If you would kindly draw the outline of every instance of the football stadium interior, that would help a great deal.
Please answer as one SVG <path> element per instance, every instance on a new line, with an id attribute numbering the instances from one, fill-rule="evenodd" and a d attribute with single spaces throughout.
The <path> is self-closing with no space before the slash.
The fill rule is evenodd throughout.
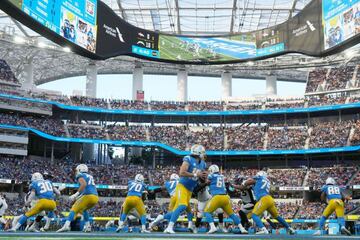
<path id="1" fill-rule="evenodd" d="M 0 239 L 257 239 L 360 239 L 360 0 L 12 0 L 0 0 Z M 128 89 L 126 94 L 104 97 L 100 89 Z M 143 84 L 149 77 L 158 79 L 154 96 L 148 97 L 149 84 Z M 109 85 L 101 79 L 115 77 L 117 81 Z M 235 94 L 240 89 L 246 89 L 247 96 Z M 196 91 L 190 91 L 192 84 L 196 84 Z M 76 89 L 80 80 L 83 90 Z M 280 90 L 280 84 L 286 84 L 286 89 Z M 205 84 L 197 84 L 199 77 Z M 217 88 L 210 86 L 215 80 Z M 256 87 L 249 86 L 256 81 Z"/>

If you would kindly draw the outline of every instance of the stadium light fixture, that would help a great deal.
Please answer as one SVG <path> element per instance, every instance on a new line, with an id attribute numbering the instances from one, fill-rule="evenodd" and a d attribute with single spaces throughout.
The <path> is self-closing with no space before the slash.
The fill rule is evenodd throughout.
<path id="1" fill-rule="evenodd" d="M 26 41 L 26 39 L 22 37 L 16 36 L 14 38 L 15 43 L 22 44 L 24 44 Z"/>
<path id="2" fill-rule="evenodd" d="M 64 47 L 63 50 L 64 51 L 70 53 L 71 51 L 72 50 L 68 47 Z"/>
<path id="3" fill-rule="evenodd" d="M 355 56 L 356 52 L 354 50 L 350 49 L 346 51 L 345 52 L 345 57 L 349 59 L 353 58 Z"/>
<path id="4" fill-rule="evenodd" d="M 43 48 L 45 48 L 49 46 L 43 42 L 38 42 L 38 47 Z"/>

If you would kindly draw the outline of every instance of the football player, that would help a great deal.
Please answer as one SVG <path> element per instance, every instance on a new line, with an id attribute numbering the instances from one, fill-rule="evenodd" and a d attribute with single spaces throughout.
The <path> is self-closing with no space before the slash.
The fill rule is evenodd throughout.
<path id="1" fill-rule="evenodd" d="M 145 207 L 144 203 L 142 199 L 143 192 L 146 191 L 147 187 L 144 182 L 144 178 L 142 174 L 137 174 L 134 180 L 130 180 L 128 183 L 128 191 L 127 196 L 122 206 L 122 212 L 117 230 L 116 229 L 117 232 L 121 231 L 124 227 L 124 222 L 126 219 L 128 214 L 131 210 L 136 209 L 136 212 L 140 215 L 140 219 L 142 227 L 141 232 L 144 233 L 148 233 L 150 232 L 146 230 L 146 214 Z"/>
<path id="2" fill-rule="evenodd" d="M 197 233 L 199 227 L 200 227 L 204 214 L 204 210 L 208 202 L 212 197 L 210 194 L 209 190 L 208 183 L 207 181 L 200 181 L 198 185 L 194 190 L 194 195 L 196 196 L 197 202 L 197 209 L 196 214 L 195 229 L 194 233 Z M 224 225 L 224 217 L 223 210 L 221 209 L 217 209 L 214 214 L 217 214 L 219 222 L 218 229 L 224 233 L 228 233 Z"/>
<path id="3" fill-rule="evenodd" d="M 187 210 L 188 214 L 189 224 L 189 228 L 193 230 L 193 222 L 192 224 L 193 215 L 189 209 L 191 196 L 194 189 L 197 186 L 199 177 L 204 179 L 206 176 L 206 172 L 204 172 L 206 165 L 205 161 L 206 157 L 206 153 L 205 148 L 201 145 L 194 145 L 191 149 L 191 153 L 189 156 L 185 156 L 179 172 L 180 178 L 179 182 L 176 187 L 175 191 L 176 201 L 172 215 L 168 227 L 163 232 L 173 234 L 175 233 L 173 229 L 176 222 L 180 215 L 183 211 Z"/>
<path id="4" fill-rule="evenodd" d="M 76 179 L 80 185 L 77 192 L 69 197 L 69 200 L 73 202 L 75 199 L 75 202 L 72 207 L 65 223 L 63 227 L 56 232 L 63 232 L 70 231 L 70 224 L 75 218 L 78 214 L 82 214 L 84 219 L 85 223 L 83 230 L 85 232 L 91 232 L 91 226 L 90 224 L 88 210 L 92 208 L 97 204 L 99 200 L 97 191 L 93 176 L 88 173 L 88 168 L 86 164 L 81 164 L 76 167 Z"/>
<path id="5" fill-rule="evenodd" d="M 170 220 L 176 201 L 175 192 L 176 187 L 179 181 L 179 177 L 176 173 L 172 174 L 171 173 L 170 180 L 165 182 L 165 186 L 164 187 L 170 196 L 170 200 L 169 204 L 168 211 L 165 215 L 161 214 L 159 214 L 155 220 L 149 224 L 149 229 L 151 229 L 163 220 L 163 219 Z"/>
<path id="6" fill-rule="evenodd" d="M 351 235 L 350 231 L 345 227 L 344 212 L 344 203 L 343 201 L 344 197 L 340 187 L 338 186 L 333 178 L 330 177 L 326 179 L 326 185 L 324 185 L 321 189 L 322 194 L 321 195 L 321 200 L 323 201 L 327 200 L 327 206 L 324 211 L 319 223 L 319 230 L 314 234 L 317 235 L 321 235 L 323 229 L 325 224 L 326 219 L 334 212 L 335 212 L 340 226 L 340 230 L 342 234 Z"/>
<path id="7" fill-rule="evenodd" d="M 274 200 L 270 194 L 270 182 L 267 177 L 267 173 L 264 171 L 260 171 L 252 178 L 250 178 L 244 182 L 243 186 L 241 186 L 240 190 L 243 190 L 250 186 L 254 186 L 253 188 L 255 196 L 257 201 L 252 212 L 252 218 L 256 225 L 261 229 L 255 234 L 269 234 L 268 230 L 265 227 L 261 220 L 261 217 L 265 211 L 268 211 L 271 215 L 274 218 L 289 231 L 290 234 L 295 234 L 295 232 L 283 218 L 279 216 Z"/>
<path id="8" fill-rule="evenodd" d="M 35 205 L 31 209 L 21 216 L 17 223 L 9 230 L 14 232 L 22 226 L 26 222 L 29 217 L 36 215 L 43 211 L 54 211 L 56 207 L 56 202 L 54 201 L 55 195 L 60 195 L 60 192 L 55 188 L 53 186 L 52 182 L 48 180 L 44 180 L 41 173 L 36 172 L 32 175 L 31 179 L 31 183 L 29 188 L 31 192 L 26 202 L 25 201 L 25 206 L 29 206 L 32 200 L 36 197 L 38 200 Z"/>
<path id="9" fill-rule="evenodd" d="M 248 233 L 242 225 L 241 225 L 239 217 L 234 213 L 232 207 L 231 200 L 227 192 L 225 184 L 224 177 L 220 172 L 218 165 L 211 165 L 209 168 L 209 173 L 208 179 L 210 183 L 209 187 L 210 193 L 212 197 L 205 207 L 204 214 L 210 226 L 210 230 L 209 230 L 208 234 L 214 233 L 218 230 L 215 226 L 212 214 L 215 210 L 219 208 L 223 209 L 226 214 L 233 220 L 234 224 L 239 227 L 241 233 Z"/>

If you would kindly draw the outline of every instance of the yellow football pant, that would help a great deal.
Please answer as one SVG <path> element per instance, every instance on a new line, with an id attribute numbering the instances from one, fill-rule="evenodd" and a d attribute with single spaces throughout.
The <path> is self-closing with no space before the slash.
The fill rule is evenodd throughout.
<path id="1" fill-rule="evenodd" d="M 176 197 L 177 196 L 173 195 L 170 200 L 169 204 L 168 211 L 171 212 L 173 211 L 176 203 Z"/>
<path id="2" fill-rule="evenodd" d="M 27 212 L 25 214 L 26 217 L 30 217 L 40 213 L 40 212 L 45 211 L 54 211 L 56 207 L 56 204 L 54 200 L 44 199 L 39 199 L 35 205 L 34 207 L 33 207 Z"/>
<path id="3" fill-rule="evenodd" d="M 212 213 L 218 209 L 219 208 L 223 209 L 225 213 L 229 216 L 233 214 L 234 213 L 232 207 L 231 201 L 229 196 L 227 195 L 216 195 L 209 200 L 204 210 L 205 213 Z"/>
<path id="4" fill-rule="evenodd" d="M 175 190 L 175 193 L 173 197 L 175 197 L 175 203 L 172 209 L 172 211 L 173 211 L 179 207 L 177 206 L 184 205 L 187 207 L 187 212 L 191 212 L 190 199 L 191 201 L 192 192 L 188 190 L 185 186 L 180 183 L 178 183 Z M 170 205 L 169 208 L 170 210 Z"/>
<path id="5" fill-rule="evenodd" d="M 328 204 L 323 213 L 323 217 L 324 215 L 327 219 L 333 212 L 335 212 L 337 217 L 344 217 L 344 202 L 340 199 L 331 199 L 328 203 Z"/>
<path id="6" fill-rule="evenodd" d="M 73 205 L 71 209 L 75 214 L 75 216 L 78 214 L 82 214 L 83 212 L 92 208 L 98 203 L 99 199 L 97 195 L 84 195 L 78 199 Z"/>
<path id="7" fill-rule="evenodd" d="M 141 198 L 137 196 L 127 196 L 125 200 L 122 207 L 123 211 L 123 213 L 127 215 L 131 210 L 135 208 L 139 215 L 142 216 L 146 214 L 145 207 L 145 206 Z"/>
<path id="8" fill-rule="evenodd" d="M 266 211 L 268 211 L 271 215 L 273 218 L 277 218 L 279 214 L 276 208 L 274 199 L 269 195 L 262 197 L 255 205 L 253 210 L 252 213 L 258 216 L 262 216 L 262 214 Z"/>

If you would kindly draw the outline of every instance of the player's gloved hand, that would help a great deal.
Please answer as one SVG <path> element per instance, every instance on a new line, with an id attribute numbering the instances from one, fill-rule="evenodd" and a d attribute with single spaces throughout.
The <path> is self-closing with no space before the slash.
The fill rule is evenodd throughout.
<path id="1" fill-rule="evenodd" d="M 69 199 L 70 201 L 74 201 L 79 195 L 79 192 L 76 192 L 76 193 L 70 196 Z"/>

